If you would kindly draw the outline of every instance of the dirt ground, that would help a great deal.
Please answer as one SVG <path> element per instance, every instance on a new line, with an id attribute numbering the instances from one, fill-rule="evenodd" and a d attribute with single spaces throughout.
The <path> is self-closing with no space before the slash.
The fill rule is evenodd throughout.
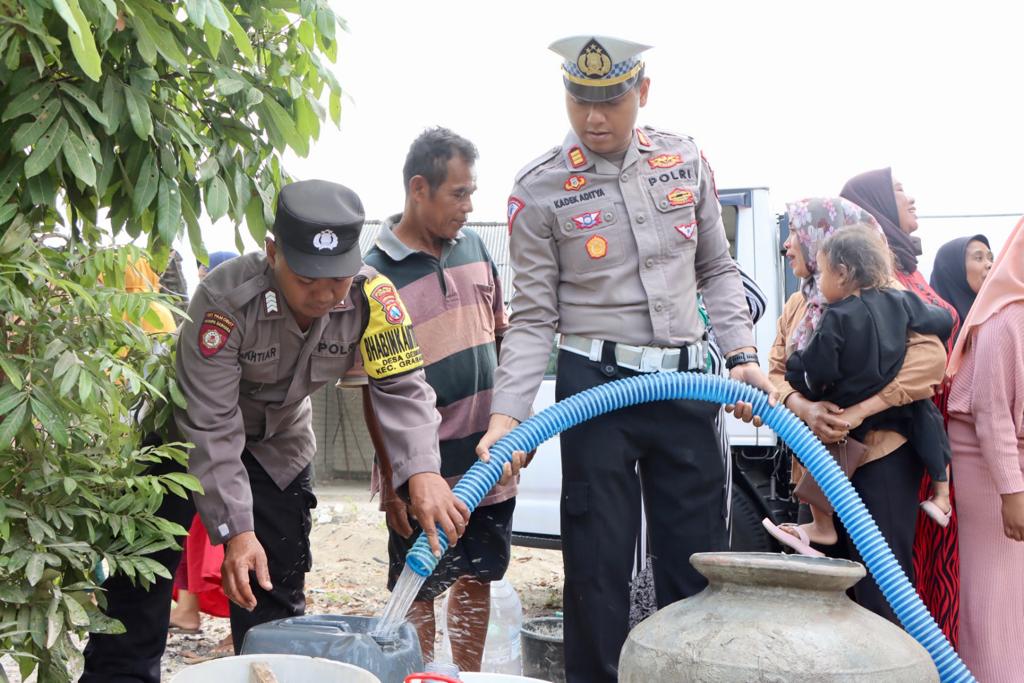
<path id="1" fill-rule="evenodd" d="M 387 537 L 383 513 L 377 512 L 377 501 L 369 501 L 366 482 L 341 482 L 316 488 L 319 506 L 313 513 L 312 547 L 314 558 L 314 569 L 307 577 L 307 613 L 371 615 L 380 613 L 387 599 Z M 514 547 L 507 578 L 518 592 L 526 617 L 552 614 L 561 609 L 562 563 L 559 551 Z M 202 634 L 196 635 L 170 635 L 163 663 L 163 680 L 169 680 L 173 674 L 187 666 L 183 653 L 205 654 L 228 633 L 228 620 L 204 617 Z"/>

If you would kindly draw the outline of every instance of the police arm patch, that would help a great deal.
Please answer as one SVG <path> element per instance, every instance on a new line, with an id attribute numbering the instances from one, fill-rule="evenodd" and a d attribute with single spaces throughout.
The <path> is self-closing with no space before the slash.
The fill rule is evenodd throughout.
<path id="1" fill-rule="evenodd" d="M 387 277 L 379 274 L 363 283 L 363 290 L 369 305 L 369 318 L 359 345 L 364 368 L 368 378 L 381 379 L 402 374 L 423 366 L 423 357 L 415 338 L 411 322 L 396 289 Z"/>
<path id="2" fill-rule="evenodd" d="M 520 199 L 514 196 L 510 196 L 508 202 L 507 214 L 508 218 L 508 229 L 509 235 L 511 235 L 515 219 L 523 208 L 525 207 L 525 203 Z"/>
<path id="3" fill-rule="evenodd" d="M 227 315 L 218 311 L 208 311 L 205 315 L 199 328 L 198 349 L 203 357 L 211 357 L 221 350 L 226 344 L 231 333 L 235 327 L 235 322 Z"/>

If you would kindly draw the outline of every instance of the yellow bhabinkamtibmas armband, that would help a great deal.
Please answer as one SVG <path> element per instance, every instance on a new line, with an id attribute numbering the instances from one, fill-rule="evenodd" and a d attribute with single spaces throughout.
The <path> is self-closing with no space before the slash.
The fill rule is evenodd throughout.
<path id="1" fill-rule="evenodd" d="M 372 379 L 381 379 L 402 374 L 423 366 L 423 357 L 414 336 L 411 321 L 395 287 L 387 277 L 379 274 L 363 282 L 363 290 L 369 305 L 369 319 L 359 346 L 366 375 Z"/>

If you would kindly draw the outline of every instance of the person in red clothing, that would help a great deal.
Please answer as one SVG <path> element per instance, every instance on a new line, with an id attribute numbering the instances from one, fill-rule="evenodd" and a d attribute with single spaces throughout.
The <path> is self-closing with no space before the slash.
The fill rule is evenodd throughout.
<path id="1" fill-rule="evenodd" d="M 871 213 L 882 227 L 894 258 L 894 273 L 898 281 L 929 304 L 945 308 L 953 316 L 954 324 L 946 352 L 950 352 L 961 322 L 955 308 L 940 297 L 930 286 L 918 269 L 918 257 L 922 252 L 920 239 L 912 235 L 918 228 L 915 200 L 904 189 L 902 183 L 894 179 L 890 167 L 862 173 L 850 179 L 840 192 L 841 196 Z M 918 592 L 951 644 L 956 647 L 958 641 L 959 619 L 959 555 L 957 541 L 958 528 L 955 505 L 955 489 L 951 478 L 948 520 L 943 528 L 923 511 L 919 514 L 914 547 L 914 568 Z M 926 474 L 921 484 L 920 499 L 923 503 L 931 497 L 932 483 Z M 935 401 L 948 421 L 945 408 L 948 386 L 936 392 Z"/>

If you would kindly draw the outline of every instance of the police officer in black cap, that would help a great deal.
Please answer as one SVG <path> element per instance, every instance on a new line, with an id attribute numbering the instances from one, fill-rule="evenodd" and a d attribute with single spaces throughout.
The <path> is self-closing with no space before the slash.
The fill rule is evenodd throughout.
<path id="1" fill-rule="evenodd" d="M 203 280 L 193 297 L 177 343 L 177 380 L 188 406 L 175 414 L 180 440 L 193 443 L 188 469 L 203 485 L 204 493 L 194 501 L 213 544 L 225 543 L 222 585 L 231 603 L 231 626 L 236 652 L 242 647 L 246 631 L 256 624 L 304 613 L 304 577 L 312 562 L 309 544 L 310 510 L 317 504 L 311 488 L 311 462 L 315 451 L 310 394 L 345 374 L 361 354 L 393 467 L 393 485 L 410 496 L 412 509 L 437 551 L 436 526 L 440 526 L 451 539 L 461 536 L 470 514 L 441 477 L 434 392 L 427 383 L 407 312 L 389 280 L 362 263 L 357 241 L 364 217 L 361 201 L 352 190 L 334 183 L 314 180 L 292 183 L 280 191 L 273 233 L 264 252 L 245 255 L 223 264 Z M 117 678 L 113 669 L 92 668 L 99 677 L 85 680 L 159 680 L 159 655 L 155 671 Z M 165 631 L 169 616 L 165 610 L 157 619 Z"/>

